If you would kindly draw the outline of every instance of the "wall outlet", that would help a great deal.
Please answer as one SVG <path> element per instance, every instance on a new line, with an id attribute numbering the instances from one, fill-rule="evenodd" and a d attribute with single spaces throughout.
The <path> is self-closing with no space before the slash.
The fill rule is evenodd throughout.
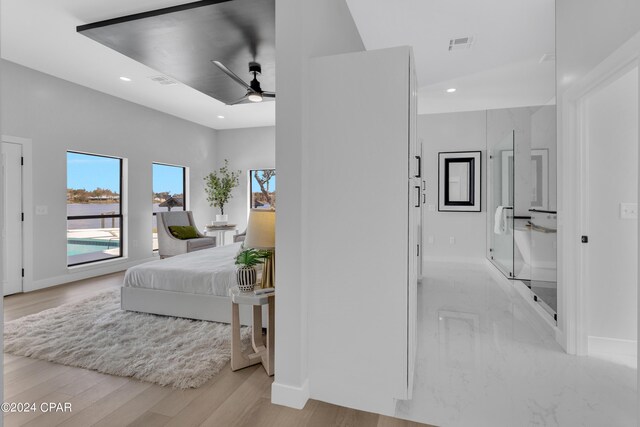
<path id="1" fill-rule="evenodd" d="M 138 240 L 132 240 L 132 246 L 135 248 L 139 247 L 138 246 Z"/>
<path id="2" fill-rule="evenodd" d="M 42 205 L 38 205 L 40 206 L 36 206 L 35 210 L 35 214 L 38 215 L 48 215 L 48 206 Z"/>
<path id="3" fill-rule="evenodd" d="M 449 243 L 451 244 L 455 244 L 455 237 L 451 236 L 449 239 Z"/>
<path id="4" fill-rule="evenodd" d="M 429 237 L 428 235 L 428 242 L 429 244 L 433 244 L 435 240 L 434 236 L 430 235 Z"/>
<path id="5" fill-rule="evenodd" d="M 638 204 L 636 203 L 626 203 L 622 202 L 624 203 L 620 203 L 620 218 L 623 219 L 638 219 Z"/>

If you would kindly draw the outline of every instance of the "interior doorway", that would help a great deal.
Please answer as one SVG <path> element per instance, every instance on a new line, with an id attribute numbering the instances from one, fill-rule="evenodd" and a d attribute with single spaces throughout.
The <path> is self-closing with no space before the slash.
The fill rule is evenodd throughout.
<path id="1" fill-rule="evenodd" d="M 3 262 L 4 267 L 2 277 L 3 296 L 23 292 L 24 264 L 23 260 L 24 249 L 23 222 L 24 218 L 23 211 L 23 175 L 22 171 L 23 157 L 23 145 L 3 141 L 1 145 L 2 167 L 2 181 L 4 198 L 4 223 L 2 224 Z"/>
<path id="2" fill-rule="evenodd" d="M 632 63 L 584 95 L 580 102 L 582 113 L 582 142 L 585 155 L 584 166 L 585 170 L 583 227 L 584 237 L 582 272 L 584 278 L 585 304 L 584 330 L 587 354 L 631 366 L 637 366 L 638 220 L 638 63 Z"/>

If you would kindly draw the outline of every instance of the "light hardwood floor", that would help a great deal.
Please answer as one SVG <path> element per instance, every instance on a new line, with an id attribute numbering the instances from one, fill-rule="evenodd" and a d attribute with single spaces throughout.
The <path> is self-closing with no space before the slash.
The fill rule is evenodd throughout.
<path id="1" fill-rule="evenodd" d="M 273 378 L 267 376 L 260 364 L 233 373 L 228 366 L 199 389 L 177 390 L 128 378 L 118 377 L 78 368 L 69 367 L 35 359 L 4 354 L 4 390 L 5 402 L 34 402 L 39 406 L 43 402 L 69 402 L 73 405 L 71 413 L 22 413 L 4 414 L 5 426 L 119 426 L 173 426 L 177 427 L 200 426 L 272 426 L 276 427 L 301 426 L 357 426 L 370 427 L 420 426 L 420 424 L 341 407 L 310 400 L 302 411 L 270 404 L 270 388 Z M 66 303 L 79 301 L 102 290 L 120 286 L 124 274 L 118 273 L 29 293 L 4 297 L 4 322 Z"/>

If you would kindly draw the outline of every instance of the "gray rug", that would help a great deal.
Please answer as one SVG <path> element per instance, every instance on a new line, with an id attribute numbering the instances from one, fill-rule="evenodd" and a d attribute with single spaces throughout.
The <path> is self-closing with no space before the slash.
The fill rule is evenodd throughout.
<path id="1" fill-rule="evenodd" d="M 219 372 L 230 359 L 231 327 L 227 324 L 193 320 L 122 311 L 120 307 L 120 288 L 103 292 L 84 301 L 64 305 L 5 323 L 4 330 L 4 352 L 36 358 L 66 365 L 90 369 L 113 375 L 137 378 L 141 380 L 183 389 L 199 387 Z M 249 328 L 243 328 L 243 339 L 249 338 Z"/>

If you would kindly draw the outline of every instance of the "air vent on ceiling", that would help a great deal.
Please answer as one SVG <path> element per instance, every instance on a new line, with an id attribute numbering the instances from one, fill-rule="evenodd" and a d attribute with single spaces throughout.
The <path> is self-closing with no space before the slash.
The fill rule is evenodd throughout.
<path id="1" fill-rule="evenodd" d="M 542 63 L 547 62 L 551 62 L 556 60 L 556 55 L 553 53 L 545 53 L 541 58 L 539 62 Z"/>
<path id="2" fill-rule="evenodd" d="M 162 85 L 175 85 L 178 83 L 177 82 L 164 75 L 156 75 L 158 76 L 153 76 L 149 77 L 151 80 Z"/>
<path id="3" fill-rule="evenodd" d="M 465 37 L 450 39 L 448 49 L 449 51 L 460 50 L 470 49 L 472 46 L 474 41 L 473 37 L 467 36 L 469 37 Z"/>

